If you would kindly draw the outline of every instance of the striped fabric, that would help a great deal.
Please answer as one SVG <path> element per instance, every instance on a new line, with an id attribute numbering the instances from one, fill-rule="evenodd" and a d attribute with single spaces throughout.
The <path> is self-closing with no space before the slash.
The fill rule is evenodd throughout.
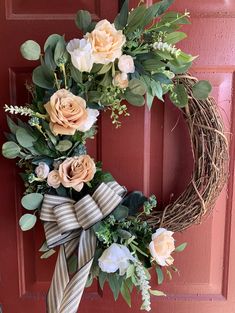
<path id="1" fill-rule="evenodd" d="M 96 223 L 104 218 L 111 213 L 120 202 L 126 191 L 126 189 L 120 186 L 117 182 L 113 181 L 106 184 L 102 183 L 91 196 L 87 195 L 77 202 L 68 198 L 45 194 L 41 210 L 40 218 L 44 221 L 44 227 L 48 248 L 60 245 L 60 248 L 52 280 L 47 299 L 47 313 L 76 313 L 82 296 L 92 263 L 96 247 L 96 237 L 91 227 Z M 77 250 L 78 256 L 78 262 L 77 271 L 71 279 L 68 272 L 67 264 L 68 258 Z"/>

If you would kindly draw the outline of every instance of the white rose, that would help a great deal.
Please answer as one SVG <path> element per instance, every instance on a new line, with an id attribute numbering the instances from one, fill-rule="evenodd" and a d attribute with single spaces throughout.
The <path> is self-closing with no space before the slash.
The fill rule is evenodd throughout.
<path id="1" fill-rule="evenodd" d="M 159 265 L 163 266 L 167 266 L 173 264 L 174 260 L 171 254 L 175 249 L 175 247 L 173 235 L 174 233 L 163 228 L 160 228 L 156 230 L 155 234 L 152 235 L 152 240 L 150 244 L 149 245 L 149 249 L 152 256 Z"/>
<path id="2" fill-rule="evenodd" d="M 84 132 L 88 131 L 93 125 L 97 120 L 97 118 L 99 115 L 99 111 L 95 109 L 88 109 L 90 108 L 86 109 L 88 116 L 86 120 L 78 129 L 79 131 Z"/>
<path id="3" fill-rule="evenodd" d="M 36 167 L 35 172 L 38 178 L 42 180 L 46 179 L 48 175 L 50 170 L 49 166 L 45 163 L 43 162 L 39 162 L 39 165 Z"/>
<path id="4" fill-rule="evenodd" d="M 94 61 L 92 55 L 92 47 L 90 42 L 85 39 L 73 39 L 68 43 L 67 47 L 67 51 L 70 53 L 71 57 L 72 64 L 73 64 L 75 68 L 82 72 L 90 72 L 92 68 Z"/>
<path id="5" fill-rule="evenodd" d="M 103 272 L 112 273 L 116 272 L 119 268 L 119 274 L 123 276 L 126 272 L 126 271 L 130 264 L 129 260 L 133 261 L 135 260 L 134 258 L 127 247 L 119 244 L 113 243 L 110 247 L 105 250 L 101 256 L 98 261 L 99 262 L 99 266 Z"/>
<path id="6" fill-rule="evenodd" d="M 127 74 L 130 73 L 134 73 L 135 71 L 135 67 L 133 59 L 130 55 L 122 55 L 119 59 L 118 63 L 118 67 L 120 71 Z"/>

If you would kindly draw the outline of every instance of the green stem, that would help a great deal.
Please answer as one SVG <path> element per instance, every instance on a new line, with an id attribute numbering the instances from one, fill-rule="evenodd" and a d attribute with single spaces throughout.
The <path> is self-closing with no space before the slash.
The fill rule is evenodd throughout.
<path id="1" fill-rule="evenodd" d="M 67 78 L 65 69 L 65 65 L 63 63 L 61 66 L 61 69 L 63 73 L 64 79 L 65 89 L 68 89 L 67 82 Z"/>
<path id="2" fill-rule="evenodd" d="M 58 90 L 60 89 L 60 85 L 58 81 L 57 75 L 55 72 L 54 74 L 56 86 Z"/>

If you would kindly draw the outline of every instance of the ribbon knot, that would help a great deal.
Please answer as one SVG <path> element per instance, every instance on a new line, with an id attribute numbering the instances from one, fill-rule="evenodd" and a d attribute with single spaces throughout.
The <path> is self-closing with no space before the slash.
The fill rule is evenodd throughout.
<path id="1" fill-rule="evenodd" d="M 50 248 L 61 245 L 50 289 L 49 289 L 47 301 L 47 309 L 48 313 L 76 313 L 90 270 L 96 247 L 96 237 L 91 227 L 95 224 L 103 219 L 110 214 L 121 201 L 126 191 L 126 188 L 120 186 L 115 180 L 106 184 L 102 183 L 95 191 L 92 196 L 87 195 L 77 202 L 69 198 L 46 194 L 44 197 L 41 210 L 40 219 L 44 221 L 44 228 L 48 247 Z M 67 268 L 68 258 L 77 250 L 78 258 L 78 268 L 76 273 L 71 280 Z"/>

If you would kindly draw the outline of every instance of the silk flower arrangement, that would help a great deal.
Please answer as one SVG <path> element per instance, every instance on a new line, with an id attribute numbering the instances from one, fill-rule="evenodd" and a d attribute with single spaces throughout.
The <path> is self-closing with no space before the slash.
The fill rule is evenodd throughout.
<path id="1" fill-rule="evenodd" d="M 55 269 L 47 299 L 47 309 L 49 313 L 76 312 L 85 286 L 90 286 L 94 279 L 98 279 L 101 288 L 108 282 L 115 299 L 121 294 L 129 306 L 131 306 L 131 293 L 134 287 L 140 291 L 142 299 L 142 309 L 147 311 L 151 309 L 150 295 L 163 296 L 163 292 L 151 289 L 149 268 L 155 268 L 160 285 L 166 272 L 171 277 L 171 271 L 178 271 L 174 265 L 174 254 L 184 250 L 186 242 L 176 247 L 173 234 L 198 222 L 212 207 L 226 179 L 228 147 L 222 123 L 213 98 L 209 97 L 211 86 L 207 80 L 199 81 L 187 73 L 195 58 L 174 46 L 187 35 L 179 30 L 182 25 L 189 23 L 189 13 L 166 12 L 173 0 L 163 0 L 148 7 L 141 3 L 129 12 L 127 0 L 113 23 L 106 20 L 93 21 L 89 12 L 81 10 L 76 15 L 76 25 L 84 34 L 83 38 L 77 38 L 67 41 L 64 36 L 53 34 L 47 38 L 42 52 L 39 44 L 30 39 L 21 46 L 21 54 L 28 60 L 40 60 L 40 65 L 34 69 L 32 76 L 33 83 L 26 86 L 32 97 L 32 104 L 23 106 L 5 105 L 5 111 L 13 115 L 19 114 L 28 117 L 27 121 L 7 119 L 10 130 L 6 135 L 8 141 L 2 145 L 2 154 L 9 159 L 18 158 L 17 165 L 23 170 L 21 174 L 26 190 L 21 202 L 22 206 L 33 213 L 26 213 L 20 218 L 19 225 L 24 232 L 33 228 L 38 217 L 43 221 L 46 239 L 40 250 L 44 259 L 55 253 L 54 247 L 60 246 Z M 96 162 L 86 152 L 86 140 L 95 136 L 97 130 L 95 123 L 101 110 L 109 111 L 114 126 L 121 127 L 120 117 L 129 115 L 127 105 L 142 106 L 146 104 L 150 110 L 155 97 L 164 102 L 165 94 L 181 110 L 189 127 L 195 164 L 191 183 L 179 198 L 162 210 L 155 210 L 157 203 L 155 195 L 147 197 L 138 191 L 127 193 L 126 189 L 117 183 L 110 173 L 103 172 L 101 162 Z"/>

